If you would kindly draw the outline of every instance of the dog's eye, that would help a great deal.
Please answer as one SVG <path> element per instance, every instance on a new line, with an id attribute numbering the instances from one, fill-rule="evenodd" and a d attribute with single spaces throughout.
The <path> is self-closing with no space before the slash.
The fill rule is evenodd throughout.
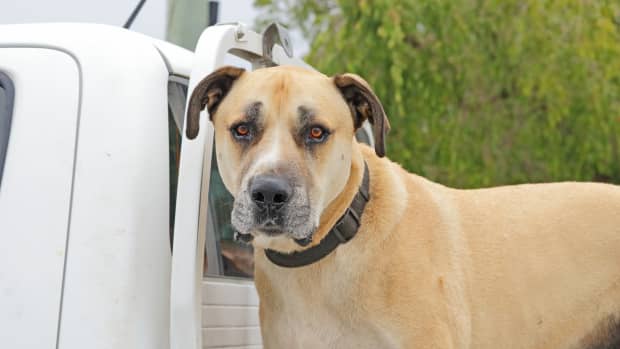
<path id="1" fill-rule="evenodd" d="M 322 142 L 326 139 L 328 135 L 328 131 L 323 128 L 319 126 L 315 126 L 310 128 L 307 135 L 308 141 L 316 143 L 317 142 Z"/>
<path id="2" fill-rule="evenodd" d="M 249 125 L 245 124 L 241 124 L 234 126 L 231 130 L 234 137 L 238 139 L 249 139 L 251 136 L 251 129 Z"/>
<path id="3" fill-rule="evenodd" d="M 249 134 L 249 129 L 247 125 L 240 125 L 235 128 L 236 133 L 241 136 L 245 136 Z"/>

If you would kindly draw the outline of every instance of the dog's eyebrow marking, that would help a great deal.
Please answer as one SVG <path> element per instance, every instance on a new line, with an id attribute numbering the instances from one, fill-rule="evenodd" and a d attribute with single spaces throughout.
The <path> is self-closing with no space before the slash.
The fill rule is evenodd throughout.
<path id="1" fill-rule="evenodd" d="M 245 112 L 245 116 L 248 122 L 257 122 L 261 115 L 262 104 L 263 103 L 258 101 L 256 102 L 250 103 L 246 108 Z"/>
<path id="2" fill-rule="evenodd" d="M 302 125 L 306 125 L 312 122 L 315 117 L 315 113 L 311 108 L 302 105 L 298 107 L 298 111 L 300 123 Z"/>

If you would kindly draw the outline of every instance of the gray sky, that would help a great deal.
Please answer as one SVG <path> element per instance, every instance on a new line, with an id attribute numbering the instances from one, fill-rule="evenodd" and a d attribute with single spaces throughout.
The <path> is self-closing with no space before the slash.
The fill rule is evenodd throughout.
<path id="1" fill-rule="evenodd" d="M 130 0 L 107 0 L 103 1 L 89 0 L 0 0 L 0 24 L 19 23 L 48 22 L 83 22 L 107 24 L 122 26 L 138 2 Z M 158 38 L 163 39 L 165 35 L 166 11 L 167 4 L 165 0 L 147 0 L 146 4 L 132 26 L 133 30 Z"/>
<path id="2" fill-rule="evenodd" d="M 135 0 L 0 0 L 0 24 L 46 22 L 83 22 L 98 23 L 122 26 L 139 1 Z M 131 29 L 160 39 L 165 39 L 167 8 L 167 0 L 147 0 L 142 10 L 134 22 Z M 243 22 L 252 25 L 258 13 L 252 6 L 253 0 L 221 0 L 220 5 L 220 22 Z M 298 34 L 292 33 L 296 57 L 307 51 L 307 45 Z M 207 0 L 194 0 L 199 1 L 207 2 Z"/>

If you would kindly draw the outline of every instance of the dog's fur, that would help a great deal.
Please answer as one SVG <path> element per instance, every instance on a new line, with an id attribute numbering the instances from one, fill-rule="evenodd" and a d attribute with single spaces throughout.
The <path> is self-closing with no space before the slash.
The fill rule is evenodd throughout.
<path id="1" fill-rule="evenodd" d="M 378 99 L 360 77 L 348 74 L 332 77 L 293 67 L 277 67 L 248 72 L 228 66 L 213 73 L 200 83 L 191 97 L 187 132 L 189 137 L 196 135 L 198 112 L 206 105 L 215 127 L 217 159 L 222 179 L 235 198 L 232 223 L 241 233 L 254 235 L 255 259 L 255 280 L 260 299 L 261 327 L 265 348 L 620 348 L 620 187 L 606 184 L 578 183 L 529 184 L 474 190 L 452 189 L 407 172 L 383 156 L 383 137 L 389 126 Z M 264 255 L 265 248 L 286 252 L 305 249 L 292 239 L 312 237 L 311 247 L 321 240 L 349 205 L 361 182 L 364 160 L 369 168 L 371 198 L 365 209 L 357 236 L 320 261 L 301 268 L 282 268 L 271 263 Z M 278 234 L 264 232 L 255 217 L 248 191 L 252 178 L 269 172 L 290 182 L 295 189 Z M 375 150 L 354 141 L 354 132 L 366 118 L 373 123 L 377 145 Z M 332 131 L 324 143 L 307 144 L 303 127 L 317 123 Z M 240 120 L 256 122 L 252 139 L 242 143 L 231 135 L 231 130 Z"/>

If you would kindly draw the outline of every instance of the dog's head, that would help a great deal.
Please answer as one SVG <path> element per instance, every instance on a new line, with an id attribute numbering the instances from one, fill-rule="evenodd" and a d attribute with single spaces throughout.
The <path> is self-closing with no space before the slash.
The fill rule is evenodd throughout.
<path id="1" fill-rule="evenodd" d="M 351 170 L 352 155 L 356 142 L 354 137 L 355 131 L 366 119 L 372 123 L 377 155 L 383 156 L 385 152 L 384 137 L 389 125 L 380 102 L 364 80 L 352 73 L 329 77 L 306 69 L 282 66 L 247 72 L 235 67 L 224 67 L 204 78 L 196 87 L 189 101 L 187 135 L 191 139 L 197 135 L 199 112 L 206 107 L 215 128 L 217 162 L 223 182 L 235 199 L 231 222 L 240 233 L 253 235 L 255 245 L 289 252 L 298 246 L 293 241 L 308 241 L 318 227 L 323 210 L 343 191 Z"/>

